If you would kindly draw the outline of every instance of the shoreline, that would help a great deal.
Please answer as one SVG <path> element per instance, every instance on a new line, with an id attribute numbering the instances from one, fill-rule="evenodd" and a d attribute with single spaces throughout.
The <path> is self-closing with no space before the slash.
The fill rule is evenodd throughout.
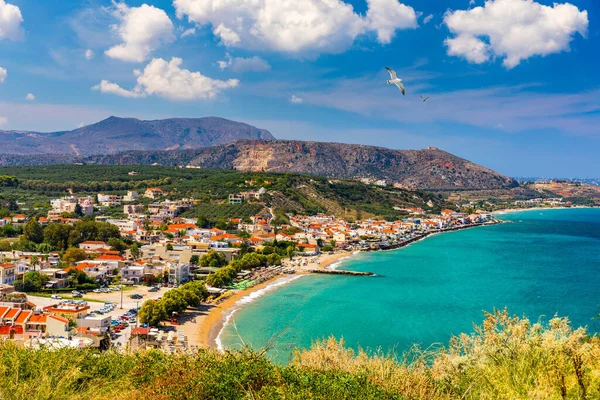
<path id="1" fill-rule="evenodd" d="M 271 288 L 271 291 L 304 275 L 309 274 L 311 269 L 336 270 L 344 261 L 352 259 L 357 254 L 364 252 L 393 251 L 398 250 L 437 235 L 466 229 L 487 226 L 491 226 L 507 221 L 499 220 L 498 222 L 490 224 L 485 223 L 426 233 L 426 234 L 388 248 L 347 251 L 331 254 L 325 254 L 314 256 L 319 263 L 315 266 L 313 261 L 305 266 L 295 266 L 289 265 L 289 260 L 284 261 L 284 266 L 295 268 L 296 272 L 291 275 L 277 275 L 251 288 L 237 292 L 219 304 L 210 308 L 208 313 L 199 323 L 195 324 L 199 332 L 198 346 L 222 350 L 219 342 L 219 338 L 229 318 L 245 304 L 238 304 L 245 298 L 250 298 L 256 292 Z M 528 211 L 567 209 L 598 208 L 597 207 L 581 207 L 536 207 L 532 208 L 499 210 L 491 213 L 498 216 L 513 213 Z M 286 277 L 291 278 L 284 281 L 279 285 L 271 286 L 278 280 Z M 301 260 L 306 257 L 297 257 L 293 260 Z"/>
<path id="2" fill-rule="evenodd" d="M 508 209 L 493 211 L 491 215 L 504 215 L 514 213 L 530 211 L 556 210 L 580 209 L 596 209 L 600 207 L 588 206 L 572 206 L 570 207 L 534 207 L 528 208 Z"/>
<path id="3" fill-rule="evenodd" d="M 244 305 L 239 303 L 245 298 L 249 298 L 256 292 L 270 288 L 276 289 L 277 287 L 297 279 L 302 276 L 308 274 L 308 265 L 306 269 L 298 268 L 295 274 L 289 275 L 277 275 L 259 284 L 248 289 L 235 292 L 233 295 L 217 305 L 210 307 L 208 314 L 203 317 L 200 321 L 194 324 L 199 332 L 197 343 L 189 343 L 201 347 L 219 349 L 218 339 L 230 316 Z M 326 269 L 331 267 L 342 260 L 353 256 L 353 252 L 340 252 L 342 253 L 326 254 L 321 256 L 320 263 L 315 267 L 310 267 L 310 269 Z M 283 278 L 288 278 L 279 285 L 274 287 L 270 285 Z"/>

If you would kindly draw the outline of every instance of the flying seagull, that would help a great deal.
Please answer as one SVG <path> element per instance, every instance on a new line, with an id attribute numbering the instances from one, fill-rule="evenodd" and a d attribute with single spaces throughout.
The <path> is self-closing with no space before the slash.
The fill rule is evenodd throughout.
<path id="1" fill-rule="evenodd" d="M 425 97 L 422 95 L 420 95 L 420 96 L 423 101 L 424 102 L 425 102 L 430 99 L 430 96 L 426 97 Z"/>
<path id="2" fill-rule="evenodd" d="M 394 84 L 399 88 L 403 95 L 405 95 L 405 89 L 401 79 L 397 78 L 396 72 L 393 70 L 387 67 L 384 68 L 390 73 L 391 78 L 392 79 L 387 81 L 388 86 L 389 85 Z"/>

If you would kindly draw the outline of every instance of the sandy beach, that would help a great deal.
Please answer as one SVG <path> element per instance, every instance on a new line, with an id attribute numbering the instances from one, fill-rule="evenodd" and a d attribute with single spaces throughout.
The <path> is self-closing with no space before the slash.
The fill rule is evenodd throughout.
<path id="1" fill-rule="evenodd" d="M 189 345 L 196 345 L 200 347 L 206 347 L 217 348 L 216 340 L 225 322 L 225 318 L 224 313 L 235 305 L 238 301 L 254 292 L 264 289 L 271 283 L 283 275 L 275 276 L 274 277 L 251 288 L 244 290 L 236 291 L 233 295 L 217 305 L 210 305 L 203 308 L 202 312 L 194 313 L 194 318 L 188 318 L 182 327 L 188 338 Z M 305 267 L 294 267 L 297 271 L 296 275 L 305 274 L 307 269 L 324 269 L 341 260 L 352 256 L 352 252 L 341 252 L 332 254 L 324 254 L 313 257 L 316 262 L 310 263 Z M 296 256 L 295 260 L 303 259 Z"/>

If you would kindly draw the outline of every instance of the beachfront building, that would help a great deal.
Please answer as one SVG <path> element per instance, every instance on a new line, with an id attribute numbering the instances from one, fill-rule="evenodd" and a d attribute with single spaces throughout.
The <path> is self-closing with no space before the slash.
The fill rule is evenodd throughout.
<path id="1" fill-rule="evenodd" d="M 180 284 L 189 281 L 190 277 L 190 265 L 186 263 L 174 263 L 168 265 L 168 271 L 169 283 L 176 284 Z"/>
<path id="2" fill-rule="evenodd" d="M 320 253 L 320 248 L 318 244 L 306 243 L 300 243 L 296 244 L 297 253 L 304 255 L 315 255 Z"/>

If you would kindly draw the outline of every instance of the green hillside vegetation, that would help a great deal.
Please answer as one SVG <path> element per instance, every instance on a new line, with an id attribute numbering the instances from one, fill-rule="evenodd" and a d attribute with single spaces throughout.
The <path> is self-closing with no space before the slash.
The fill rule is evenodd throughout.
<path id="1" fill-rule="evenodd" d="M 188 212 L 184 216 L 204 217 L 208 218 L 247 217 L 257 212 L 266 205 L 274 208 L 279 220 L 285 221 L 285 213 L 301 213 L 306 214 L 329 213 L 354 219 L 365 217 L 380 217 L 392 219 L 407 215 L 402 211 L 394 210 L 394 207 L 418 207 L 438 211 L 449 206 L 441 195 L 418 191 L 409 191 L 395 188 L 391 186 L 383 187 L 368 185 L 356 181 L 334 180 L 315 176 L 284 173 L 263 173 L 239 172 L 232 170 L 192 169 L 158 166 L 53 165 L 46 166 L 2 167 L 0 171 L 4 184 L 0 206 L 11 201 L 20 203 L 20 211 L 28 214 L 45 213 L 50 199 L 60 197 L 71 191 L 77 195 L 94 194 L 100 192 L 112 194 L 125 194 L 127 190 L 135 190 L 141 193 L 148 187 L 159 187 L 169 194 L 167 198 L 175 199 L 185 197 L 192 197 L 206 204 Z M 225 204 L 229 194 L 252 190 L 257 190 L 262 187 L 269 191 L 262 204 L 252 203 L 235 206 Z M 139 199 L 143 203 L 150 203 L 151 199 Z M 136 175 L 129 175 L 129 171 L 136 171 Z"/>
<path id="2" fill-rule="evenodd" d="M 247 349 L 222 353 L 212 350 L 200 350 L 191 357 L 187 355 L 169 355 L 156 351 L 144 351 L 133 354 L 99 353 L 92 350 L 61 349 L 56 351 L 23 349 L 8 343 L 0 345 L 0 399 L 129 399 L 432 399 L 600 399 L 600 339 L 596 336 L 590 337 L 583 328 L 573 330 L 566 319 L 554 318 L 546 325 L 511 316 L 505 311 L 487 315 L 483 325 L 470 335 L 464 334 L 453 338 L 448 346 L 436 351 L 423 351 L 416 348 L 401 357 L 376 352 L 354 351 L 345 347 L 343 342 L 332 338 L 314 343 L 311 349 L 295 352 L 292 361 L 285 366 L 275 364 L 265 358 L 264 353 Z"/>

